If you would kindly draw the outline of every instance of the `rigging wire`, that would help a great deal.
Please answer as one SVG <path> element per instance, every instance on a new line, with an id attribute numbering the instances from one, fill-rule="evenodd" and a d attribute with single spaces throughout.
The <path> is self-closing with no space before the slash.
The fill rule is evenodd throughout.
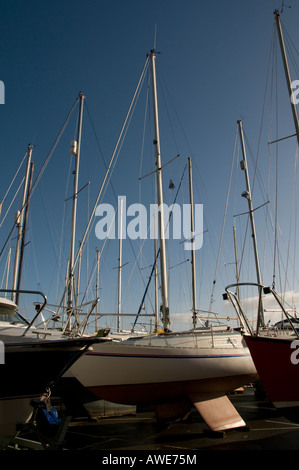
<path id="1" fill-rule="evenodd" d="M 124 140 L 126 134 L 133 115 L 133 111 L 132 111 L 128 119 L 128 123 L 124 131 L 124 135 L 120 141 L 120 145 L 117 151 L 114 165 L 112 169 L 106 184 L 102 197 L 103 198 L 109 184 L 111 186 L 114 196 L 117 202 L 117 197 L 112 181 L 112 174 L 119 156 L 122 144 L 123 144 Z M 99 142 L 91 116 L 91 114 L 89 110 L 87 106 L 88 114 L 92 127 L 93 131 L 95 135 L 98 146 L 107 172 L 108 168 L 102 151 Z M 132 101 L 131 105 L 133 110 L 134 110 L 136 106 L 141 89 L 142 84 L 143 82 L 143 78 L 141 78 L 138 87 L 138 91 Z M 89 281 L 88 285 L 90 285 L 95 272 L 95 269 Z M 137 259 L 136 255 L 131 244 L 133 254 L 134 252 L 135 259 Z M 143 72 L 142 77 L 145 76 L 146 66 Z M 133 100 L 134 103 L 132 107 Z M 86 291 L 84 295 L 86 295 Z"/>
<path id="2" fill-rule="evenodd" d="M 286 291 L 286 287 L 288 280 L 287 278 L 288 266 L 290 258 L 291 233 L 291 227 L 293 222 L 293 218 L 291 216 L 290 218 L 290 222 L 289 235 L 287 248 L 286 261 L 285 273 L 286 273 L 285 277 L 284 290 L 283 288 L 284 296 L 285 296 Z M 290 213 L 292 214 L 294 206 L 296 189 L 297 174 L 298 162 L 298 151 L 297 152 L 296 150 L 295 159 L 294 171 L 293 180 L 293 191 L 291 207 Z M 295 221 L 296 223 L 296 219 L 295 217 Z M 295 222 L 295 226 L 296 228 L 296 224 Z M 295 239 L 296 241 L 296 236 Z"/>
<path id="3" fill-rule="evenodd" d="M 3 205 L 14 182 L 24 162 L 24 161 L 28 154 L 28 152 L 26 152 L 15 174 L 6 192 L 3 197 L 3 198 L 0 204 L 0 209 L 2 210 Z M 0 226 L 2 225 L 3 221 L 2 221 Z"/>
<path id="4" fill-rule="evenodd" d="M 79 100 L 79 97 L 77 97 L 69 113 L 60 130 L 48 155 L 47 156 L 45 161 L 33 185 L 31 190 L 30 197 L 31 197 L 35 190 L 51 158 L 55 149 L 56 148 L 65 129 L 76 106 Z"/>
<path id="5" fill-rule="evenodd" d="M 144 153 L 145 146 L 146 126 L 148 123 L 148 129 L 150 137 L 148 142 L 149 146 L 149 154 L 151 157 L 150 162 L 154 163 L 153 154 L 153 146 L 149 143 L 153 142 L 152 133 L 152 126 L 150 125 L 151 121 L 151 109 L 149 104 L 150 100 L 149 101 L 150 95 L 150 75 L 148 72 L 147 77 L 146 94 L 144 114 L 143 133 L 142 137 L 140 162 L 139 169 L 139 204 L 141 204 L 142 196 L 142 186 L 141 182 L 142 176 L 142 172 Z M 140 242 L 140 251 L 145 243 Z M 141 270 L 142 268 L 142 264 L 144 257 L 143 251 L 142 255 Z M 154 192 L 155 188 L 155 183 L 152 187 Z M 140 278 L 140 284 L 142 284 L 142 278 Z M 152 198 L 155 200 L 155 197 Z"/>
<path id="6" fill-rule="evenodd" d="M 32 195 L 37 186 L 46 167 L 59 141 L 65 129 L 73 111 L 78 101 L 78 96 L 70 111 L 57 137 L 39 173 L 33 185 L 29 195 L 27 197 L 27 202 Z M 16 224 L 14 221 L 14 223 L 9 234 L 5 243 L 0 253 L 0 258 L 12 234 Z M 23 208 L 22 206 L 20 210 L 21 211 L 23 211 L 27 203 L 26 201 Z"/>
<path id="7" fill-rule="evenodd" d="M 66 184 L 65 191 L 65 195 L 64 202 L 62 219 L 63 223 L 62 223 L 60 239 L 60 246 L 58 258 L 58 271 L 56 291 L 57 293 L 56 297 L 56 301 L 57 303 L 59 297 L 59 293 L 58 284 L 60 285 L 65 282 L 65 275 L 64 275 L 62 270 L 63 258 L 63 244 L 64 236 L 67 224 L 66 210 L 67 206 L 67 196 L 69 188 L 71 174 L 72 172 L 72 159 L 70 159 L 69 162 L 69 167 Z"/>
<path id="8" fill-rule="evenodd" d="M 136 315 L 135 321 L 133 325 L 132 330 L 133 331 L 137 322 L 143 303 L 153 275 L 155 266 L 158 258 L 160 254 L 160 248 L 158 248 L 158 251 L 152 267 L 151 275 L 150 276 L 142 299 L 140 305 L 139 309 Z M 187 166 L 187 164 L 186 164 L 182 174 L 178 188 L 174 199 L 174 203 L 172 204 L 175 204 L 177 197 L 179 193 L 184 176 Z M 169 218 L 166 228 L 167 229 L 168 224 L 170 221 L 172 214 L 170 211 Z"/>
<path id="9" fill-rule="evenodd" d="M 274 187 L 273 196 L 275 202 L 274 207 L 274 220 L 271 220 L 271 212 L 267 208 L 266 215 L 266 231 L 268 224 L 268 218 L 274 234 L 274 240 L 273 255 L 274 253 L 272 280 L 274 288 L 278 276 L 279 282 L 282 291 L 286 292 L 288 282 L 287 275 L 288 266 L 292 260 L 290 256 L 291 231 L 292 219 L 290 221 L 290 230 L 288 240 L 286 244 L 286 257 L 282 257 L 279 247 L 278 240 L 283 234 L 280 229 L 278 221 L 279 183 L 278 177 L 279 173 L 278 165 L 279 161 L 278 152 L 278 143 L 288 137 L 279 139 L 278 114 L 279 116 L 278 99 L 278 68 L 276 42 L 276 27 L 274 25 L 269 62 L 268 67 L 264 102 L 260 135 L 262 131 L 266 98 L 268 90 L 268 82 L 270 85 L 270 94 L 271 98 L 270 107 L 270 116 L 275 115 L 275 124 L 270 120 L 268 132 L 269 132 L 268 144 L 269 156 L 268 155 L 269 163 L 268 190 L 267 192 L 269 197 L 271 166 L 271 159 L 270 144 L 276 143 L 273 171 L 274 177 L 273 189 Z M 292 200 L 294 201 L 294 196 L 297 168 L 297 158 L 295 155 L 295 169 Z M 282 268 L 285 274 L 284 287 L 282 284 Z M 273 128 L 276 136 L 275 140 L 269 136 L 273 133 Z M 266 250 L 264 250 L 264 266 L 266 259 Z M 275 96 L 276 108 L 273 105 L 274 96 Z M 295 65 L 295 61 L 293 60 L 293 66 L 298 71 Z M 288 54 L 293 59 L 293 53 Z M 293 262 L 293 276 L 295 266 Z M 286 265 L 284 265 L 283 261 L 286 261 Z M 271 81 L 270 78 L 270 70 L 271 72 Z M 265 241 L 266 244 L 266 236 Z"/>
<path id="10" fill-rule="evenodd" d="M 269 147 L 270 149 L 270 144 L 275 142 L 275 181 L 274 185 L 275 189 L 274 198 L 275 204 L 274 209 L 274 248 L 273 271 L 273 287 L 275 287 L 276 275 L 276 271 L 278 268 L 279 284 L 282 291 L 286 292 L 288 263 L 291 261 L 290 255 L 291 229 L 292 219 L 290 219 L 290 228 L 288 240 L 286 244 L 286 266 L 283 266 L 285 275 L 284 287 L 282 281 L 282 268 L 281 264 L 285 260 L 282 256 L 279 249 L 278 242 L 279 226 L 278 222 L 279 180 L 278 178 L 279 174 L 278 163 L 279 165 L 279 152 L 278 154 L 279 146 L 277 143 L 289 137 L 279 139 L 279 130 L 278 125 L 279 121 L 278 116 L 279 116 L 278 99 L 278 73 L 277 52 L 274 48 L 274 39 L 273 39 L 272 62 L 273 62 L 272 79 L 272 95 L 275 95 L 276 106 L 275 113 L 275 127 L 276 139 L 272 142 L 269 141 Z M 298 71 L 290 44 L 292 42 L 285 29 L 284 32 L 287 37 L 286 48 L 288 48 L 288 55 L 292 62 L 294 69 Z M 295 171 L 293 185 L 295 184 L 295 178 L 297 165 L 295 160 Z M 269 151 L 269 162 L 271 156 Z M 292 49 L 295 49 L 294 44 Z M 274 86 L 276 87 L 274 92 Z M 294 185 L 292 190 L 294 191 Z M 280 235 L 284 235 L 281 232 Z"/>
<path id="11" fill-rule="evenodd" d="M 266 105 L 267 98 L 268 94 L 268 85 L 271 81 L 270 96 L 272 96 L 274 87 L 273 82 L 274 73 L 273 68 L 274 63 L 273 58 L 275 55 L 275 44 L 276 28 L 274 24 L 270 46 L 270 50 L 268 63 L 266 77 L 266 82 L 262 110 L 257 152 L 255 160 L 253 158 L 252 160 L 254 164 L 254 171 L 252 187 L 252 193 L 253 195 L 255 184 L 257 178 L 260 183 L 260 188 L 263 193 L 262 178 L 259 177 L 258 168 L 258 164 L 261 147 L 265 117 Z M 246 236 L 249 226 L 249 217 L 246 225 L 245 235 L 241 252 L 240 271 L 243 263 L 245 246 Z M 270 145 L 268 145 L 269 155 L 269 166 L 268 189 L 264 196 L 266 201 L 270 199 L 269 195 L 270 179 L 270 166 L 271 162 L 270 153 Z M 267 230 L 268 223 L 268 219 L 271 221 L 268 205 L 266 205 L 266 221 L 265 230 Z M 246 142 L 246 146 L 248 147 L 250 157 L 252 154 L 245 131 L 244 135 Z M 266 251 L 264 248 L 264 267 L 265 265 L 265 257 Z M 268 144 L 272 140 L 268 137 Z M 273 232 L 275 222 L 272 222 L 273 228 Z M 270 131 L 272 126 L 269 126 L 269 133 Z M 272 99 L 271 101 L 271 108 L 272 106 Z M 264 239 L 266 242 L 266 237 Z"/>
<path id="12" fill-rule="evenodd" d="M 80 256 L 87 236 L 93 223 L 94 223 L 93 218 L 100 199 L 103 195 L 102 196 L 102 192 L 107 190 L 108 184 L 111 178 L 111 172 L 113 172 L 114 168 L 120 152 L 120 147 L 123 143 L 124 135 L 126 135 L 128 128 L 128 122 L 130 122 L 132 118 L 132 109 L 134 109 L 136 105 L 136 100 L 139 95 L 140 91 L 144 78 L 149 62 L 148 56 L 140 77 L 130 105 L 123 124 L 108 166 L 94 205 L 88 222 L 84 233 L 81 242 L 79 249 L 77 252 L 73 267 L 74 270 L 76 266 Z M 63 303 L 66 292 L 67 286 L 66 286 L 61 300 L 60 305 Z"/>
<path id="13" fill-rule="evenodd" d="M 277 247 L 277 226 L 278 204 L 278 145 L 278 141 L 275 146 L 276 151 L 275 158 L 275 206 L 274 204 L 275 212 L 275 220 L 274 218 L 275 223 L 274 228 L 274 249 L 273 270 L 273 275 L 272 288 L 275 289 L 276 269 Z M 275 56 L 276 75 L 275 78 L 275 84 L 276 106 L 276 139 L 278 139 L 278 118 L 279 114 L 278 107 L 278 95 L 277 62 L 277 53 Z"/>
<path id="14" fill-rule="evenodd" d="M 0 228 L 4 222 L 7 215 L 10 210 L 11 207 L 23 184 L 25 177 L 23 177 L 19 185 L 9 206 L 0 224 Z"/>
<path id="15" fill-rule="evenodd" d="M 215 271 L 213 281 L 212 291 L 211 294 L 209 307 L 209 311 L 212 311 L 212 304 L 214 300 L 214 292 L 216 283 L 216 279 L 218 271 L 220 256 L 223 241 L 224 231 L 225 225 L 229 199 L 231 183 L 232 182 L 232 178 L 234 163 L 236 151 L 236 147 L 238 134 L 238 130 L 237 128 L 236 132 L 234 149 L 232 162 L 229 181 L 227 195 L 225 208 L 223 220 L 219 246 L 217 258 Z"/>

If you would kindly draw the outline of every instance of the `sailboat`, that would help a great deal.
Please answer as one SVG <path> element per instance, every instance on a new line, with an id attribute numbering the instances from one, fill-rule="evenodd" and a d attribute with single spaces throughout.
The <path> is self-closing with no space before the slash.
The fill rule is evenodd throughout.
<path id="1" fill-rule="evenodd" d="M 33 412 L 32 400 L 40 400 L 43 394 L 49 399 L 50 391 L 56 382 L 68 369 L 96 340 L 95 338 L 82 337 L 78 338 L 63 335 L 59 332 L 35 328 L 33 324 L 36 319 L 41 313 L 46 304 L 46 297 L 40 292 L 20 290 L 14 294 L 42 296 L 43 300 L 39 304 L 34 320 L 29 322 L 19 313 L 17 304 L 11 300 L 4 297 L 0 297 L 0 342 L 2 351 L 0 369 L 1 374 L 0 397 L 0 448 L 5 447 L 17 435 L 18 427 L 25 423 L 30 419 Z M 8 293 L 12 291 L 4 291 Z"/>
<path id="2" fill-rule="evenodd" d="M 297 350 L 299 343 L 298 325 L 295 314 L 291 313 L 281 297 L 274 288 L 263 285 L 259 275 L 259 271 L 257 251 L 255 251 L 257 274 L 257 283 L 242 283 L 237 286 L 250 285 L 257 289 L 258 293 L 257 320 L 255 329 L 248 321 L 248 315 L 234 293 L 233 289 L 236 285 L 227 286 L 226 290 L 228 297 L 242 321 L 245 333 L 244 337 L 258 372 L 263 387 L 272 403 L 288 418 L 297 422 L 299 418 L 299 382 Z M 279 12 L 275 10 L 274 14 L 280 45 L 285 73 L 290 99 L 296 134 L 297 142 L 299 145 L 299 126 L 296 105 L 292 99 L 293 90 L 286 53 Z M 275 303 L 284 320 L 273 326 L 266 325 L 264 319 L 264 309 L 263 304 L 266 294 L 273 295 Z M 253 241 L 256 245 L 255 231 L 252 230 Z M 253 211 L 251 206 L 249 212 L 253 220 Z M 249 193 L 249 201 L 251 197 Z"/>
<path id="3" fill-rule="evenodd" d="M 43 396 L 43 406 L 49 405 L 50 392 L 56 382 L 68 369 L 97 339 L 93 337 L 76 337 L 58 331 L 35 327 L 34 323 L 42 313 L 47 303 L 47 297 L 40 291 L 25 291 L 20 289 L 22 250 L 24 236 L 23 213 L 28 207 L 32 169 L 31 162 L 32 146 L 28 146 L 27 165 L 21 210 L 18 214 L 18 233 L 12 289 L 1 290 L 0 303 L 0 371 L 1 375 L 0 392 L 0 448 L 7 446 L 17 434 L 20 426 L 30 420 L 34 410 L 34 401 L 39 402 Z M 30 322 L 19 312 L 19 297 L 27 295 L 36 300 L 36 310 Z"/>
<path id="4" fill-rule="evenodd" d="M 224 326 L 196 327 L 196 311 L 193 305 L 194 328 L 190 331 L 170 332 L 170 324 L 165 256 L 164 217 L 161 209 L 159 216 L 160 263 L 161 273 L 163 321 L 164 332 L 158 334 L 149 334 L 142 337 L 133 337 L 119 343 L 112 340 L 98 343 L 72 366 L 68 374 L 76 378 L 82 385 L 99 398 L 121 404 L 130 404 L 139 405 L 150 404 L 156 407 L 157 417 L 162 418 L 179 416 L 194 405 L 212 430 L 217 431 L 244 426 L 245 423 L 228 398 L 227 393 L 245 384 L 251 383 L 257 379 L 257 372 L 243 337 L 239 332 Z M 153 49 L 147 56 L 151 66 L 152 84 L 155 124 L 155 167 L 159 207 L 163 209 L 163 199 L 157 93 L 156 84 L 155 52 Z"/>

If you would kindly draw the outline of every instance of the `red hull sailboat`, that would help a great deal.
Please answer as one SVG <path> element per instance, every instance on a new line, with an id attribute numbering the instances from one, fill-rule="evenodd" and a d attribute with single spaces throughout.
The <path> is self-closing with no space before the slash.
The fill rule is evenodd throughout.
<path id="1" fill-rule="evenodd" d="M 249 349 L 263 387 L 272 403 L 286 416 L 293 421 L 299 422 L 299 320 L 289 312 L 289 308 L 273 288 L 263 286 L 260 277 L 259 265 L 256 242 L 250 187 L 248 178 L 246 196 L 249 203 L 249 213 L 251 220 L 252 235 L 256 263 L 257 283 L 244 283 L 232 284 L 226 288 L 227 296 L 233 305 L 242 322 L 245 333 L 244 338 Z M 258 312 L 256 324 L 256 329 L 252 327 L 236 293 L 232 289 L 243 285 L 254 286 L 258 289 Z M 279 11 L 274 12 L 284 68 L 296 133 L 297 145 L 299 145 L 299 124 L 296 106 L 293 96 L 293 89 L 286 54 L 284 41 L 281 27 Z M 263 316 L 265 311 L 263 307 L 264 294 L 273 294 L 284 320 L 273 326 L 266 325 Z M 244 159 L 241 163 L 242 170 L 247 170 L 246 156 L 243 144 Z M 242 128 L 240 123 L 240 131 L 242 139 Z"/>
<path id="2" fill-rule="evenodd" d="M 294 421 L 299 421 L 299 368 L 298 351 L 299 341 L 291 337 L 287 338 L 277 337 L 256 336 L 246 335 L 245 340 L 259 374 L 260 379 L 270 399 L 274 406 L 282 411 L 285 416 L 289 417 Z"/>

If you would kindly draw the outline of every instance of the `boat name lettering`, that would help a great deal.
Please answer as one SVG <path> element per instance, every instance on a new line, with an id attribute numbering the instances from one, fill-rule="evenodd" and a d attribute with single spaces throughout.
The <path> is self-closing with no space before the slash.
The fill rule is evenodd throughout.
<path id="1" fill-rule="evenodd" d="M 126 239 L 127 235 L 131 240 L 142 239 L 147 239 L 149 233 L 150 239 L 157 239 L 157 231 L 155 225 L 155 216 L 159 214 L 163 217 L 165 230 L 164 228 L 163 239 L 169 239 L 169 225 L 170 215 L 172 215 L 172 233 L 173 239 L 181 239 L 184 235 L 184 250 L 197 250 L 201 248 L 203 243 L 203 204 L 194 204 L 194 232 L 192 233 L 190 228 L 191 212 L 191 204 L 186 204 L 180 205 L 176 203 L 170 205 L 162 204 L 162 207 L 157 204 L 150 204 L 150 227 L 148 228 L 147 208 L 143 204 L 137 203 L 132 204 L 126 207 L 126 196 L 118 196 L 118 206 L 116 210 L 111 204 L 105 203 L 98 205 L 94 215 L 102 218 L 96 223 L 95 230 L 96 237 L 101 240 L 107 239 L 116 239 L 116 221 L 116 211 L 118 214 L 118 229 L 117 233 L 118 239 Z M 127 217 L 133 217 L 132 219 L 127 222 Z"/>
<path id="2" fill-rule="evenodd" d="M 292 352 L 290 357 L 291 361 L 291 363 L 295 365 L 299 364 L 299 340 L 294 340 L 293 342 L 292 340 L 291 346 L 290 344 L 291 349 L 295 349 L 296 350 Z"/>

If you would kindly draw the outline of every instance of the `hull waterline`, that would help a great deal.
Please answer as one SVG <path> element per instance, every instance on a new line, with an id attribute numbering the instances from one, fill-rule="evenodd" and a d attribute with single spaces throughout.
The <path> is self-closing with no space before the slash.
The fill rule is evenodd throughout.
<path id="1" fill-rule="evenodd" d="M 257 379 L 257 373 L 249 352 L 240 334 L 232 331 L 229 335 L 225 332 L 213 335 L 200 333 L 192 334 L 164 335 L 150 336 L 122 342 L 108 342 L 98 343 L 72 366 L 69 373 L 79 381 L 91 392 L 99 398 L 120 404 L 135 405 L 149 405 L 161 406 L 173 403 L 186 403 L 190 405 L 223 396 L 228 392 Z"/>

